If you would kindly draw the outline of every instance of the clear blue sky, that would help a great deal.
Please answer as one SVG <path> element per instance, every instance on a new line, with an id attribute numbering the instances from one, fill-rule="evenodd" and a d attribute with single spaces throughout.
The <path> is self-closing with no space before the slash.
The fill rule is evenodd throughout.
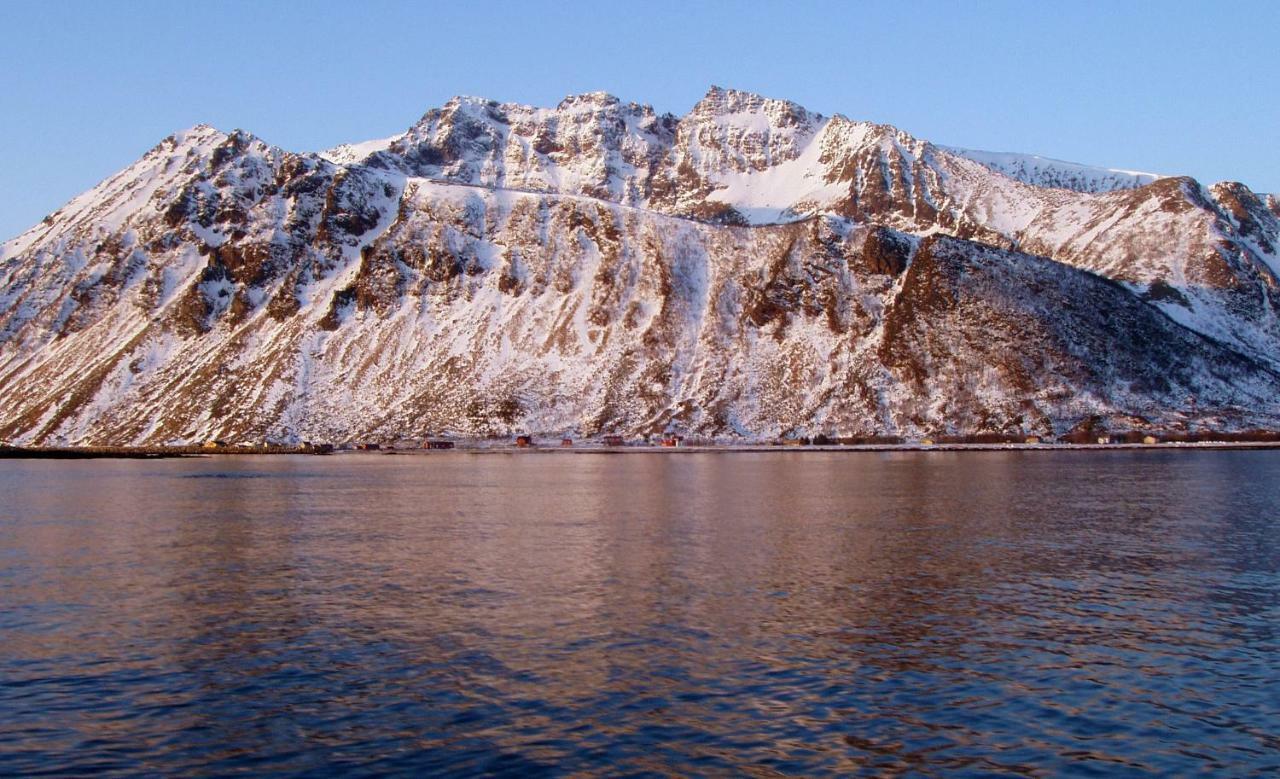
<path id="1" fill-rule="evenodd" d="M 0 0 L 0 237 L 11 237 L 137 157 L 173 130 L 204 122 L 226 129 L 243 128 L 291 151 L 395 134 L 456 93 L 551 106 L 566 94 L 600 90 L 682 115 L 713 83 L 792 99 L 814 110 L 892 124 L 935 142 L 992 150 L 1029 152 L 1092 164 L 1242 181 L 1259 191 L 1280 191 L 1280 90 L 1276 54 L 1280 39 L 1280 2 L 891 2 L 570 2 L 474 3 L 326 2 L 77 2 Z"/>

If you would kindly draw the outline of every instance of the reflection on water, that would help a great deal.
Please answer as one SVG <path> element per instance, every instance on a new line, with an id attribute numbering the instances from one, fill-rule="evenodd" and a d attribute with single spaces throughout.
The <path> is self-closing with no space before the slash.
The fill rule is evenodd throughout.
<path id="1" fill-rule="evenodd" d="M 392 772 L 775 774 L 950 772 L 1246 773 L 1280 769 L 1280 647 L 1276 627 L 1280 612 L 1280 452 L 791 453 L 771 454 L 247 457 L 168 461 L 0 461 L 0 773 Z"/>

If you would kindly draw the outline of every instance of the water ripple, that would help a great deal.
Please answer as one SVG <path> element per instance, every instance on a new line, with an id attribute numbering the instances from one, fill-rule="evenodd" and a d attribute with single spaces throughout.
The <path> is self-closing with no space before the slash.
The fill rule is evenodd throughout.
<path id="1" fill-rule="evenodd" d="M 1071 455 L 1043 453 L 525 458 L 288 458 L 68 463 L 9 461 L 0 466 L 0 775 L 285 774 L 703 775 L 1092 774 L 1262 774 L 1280 770 L 1280 640 L 1276 627 L 1280 609 L 1280 455 L 1268 451 Z"/>

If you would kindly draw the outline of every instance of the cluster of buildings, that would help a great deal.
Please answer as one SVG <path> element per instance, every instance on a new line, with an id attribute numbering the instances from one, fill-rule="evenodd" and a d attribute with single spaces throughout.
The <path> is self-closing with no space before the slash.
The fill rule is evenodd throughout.
<path id="1" fill-rule="evenodd" d="M 1057 438 L 1032 435 L 982 434 L 965 436 L 943 435 L 910 439 L 893 436 L 873 436 L 831 439 L 826 436 L 781 438 L 771 442 L 774 446 L 793 447 L 841 445 L 926 447 L 961 444 L 1000 445 L 1047 445 L 1051 444 L 1100 445 L 1149 445 L 1206 441 L 1231 442 L 1235 441 L 1280 442 L 1280 433 L 1262 431 L 1228 434 L 1176 434 L 1160 435 L 1138 432 L 1110 434 L 1100 430 L 1072 431 Z M 327 453 L 336 449 L 367 451 L 390 450 L 453 450 L 457 444 L 454 440 L 442 437 L 421 439 L 403 439 L 396 441 L 360 441 L 336 446 L 305 441 L 297 444 L 257 443 L 228 443 L 222 440 L 209 440 L 199 446 L 204 451 L 281 453 L 288 452 Z M 683 447 L 689 444 L 684 435 L 666 433 L 656 437 L 648 435 L 630 439 L 618 434 L 605 434 L 586 442 L 576 443 L 572 437 L 560 437 L 558 447 L 569 448 L 588 446 L 615 448 L 631 446 Z M 540 441 L 530 434 L 514 435 L 506 445 L 521 449 L 550 446 L 555 439 Z M 480 448 L 491 448 L 493 444 L 479 443 Z"/>
<path id="2" fill-rule="evenodd" d="M 605 447 L 621 447 L 635 444 L 654 445 L 654 442 L 647 438 L 643 441 L 637 442 L 632 442 L 620 435 L 612 434 L 606 434 L 598 439 L 597 443 Z M 673 434 L 665 434 L 658 440 L 657 445 L 664 447 L 678 447 L 684 445 L 685 436 Z M 524 434 L 515 437 L 514 444 L 517 448 L 532 448 L 538 445 L 533 436 Z M 565 437 L 560 440 L 560 448 L 570 448 L 575 446 L 574 439 Z"/>

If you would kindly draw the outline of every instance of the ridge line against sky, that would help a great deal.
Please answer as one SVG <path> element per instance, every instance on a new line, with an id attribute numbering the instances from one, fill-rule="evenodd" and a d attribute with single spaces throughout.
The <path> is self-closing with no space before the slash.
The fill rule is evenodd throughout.
<path id="1" fill-rule="evenodd" d="M 132 162 L 170 132 L 199 123 L 244 129 L 293 152 L 394 135 L 457 93 L 550 107 L 567 95 L 599 90 L 683 116 L 712 83 L 792 100 L 814 111 L 894 125 L 920 138 L 951 146 L 1038 155 L 1103 167 L 1192 175 L 1203 181 L 1240 180 L 1258 192 L 1280 192 L 1280 160 L 1274 149 L 1280 123 L 1274 71 L 1265 65 L 1280 36 L 1280 3 L 1073 3 L 1062 7 L 1022 3 L 748 3 L 652 1 L 619 6 L 574 2 L 501 3 L 478 10 L 446 4 L 371 2 L 252 3 L 234 0 L 189 6 L 145 0 L 122 4 L 55 1 L 0 4 L 0 28 L 9 32 L 0 56 L 0 173 L 0 241 L 15 236 L 78 194 Z"/>

